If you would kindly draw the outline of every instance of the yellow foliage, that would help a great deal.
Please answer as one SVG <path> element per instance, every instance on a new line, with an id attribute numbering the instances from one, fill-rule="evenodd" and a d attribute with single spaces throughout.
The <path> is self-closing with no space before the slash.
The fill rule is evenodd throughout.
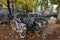
<path id="1" fill-rule="evenodd" d="M 32 11 L 33 5 L 33 0 L 18 0 L 18 5 L 27 7 L 27 10 Z M 26 5 L 28 6 L 25 6 Z"/>
<path id="2" fill-rule="evenodd" d="M 0 0 L 0 4 L 4 5 L 3 6 L 3 8 L 7 8 L 7 4 L 6 0 Z"/>
<path id="3" fill-rule="evenodd" d="M 23 6 L 27 7 L 28 8 L 26 9 L 31 11 L 33 7 L 33 0 L 15 0 L 16 7 L 17 6 Z M 4 4 L 6 4 L 7 6 L 7 4 L 6 0 L 3 1 L 1 0 L 0 1 L 4 2 Z M 26 5 L 27 5 L 28 6 L 26 6 Z"/>
<path id="4" fill-rule="evenodd" d="M 32 11 L 33 8 L 32 5 L 29 5 L 28 8 L 29 11 Z"/>
<path id="5" fill-rule="evenodd" d="M 28 7 L 27 9 L 30 11 L 32 11 L 33 7 L 33 1 L 31 0 L 26 0 L 26 3 Z"/>

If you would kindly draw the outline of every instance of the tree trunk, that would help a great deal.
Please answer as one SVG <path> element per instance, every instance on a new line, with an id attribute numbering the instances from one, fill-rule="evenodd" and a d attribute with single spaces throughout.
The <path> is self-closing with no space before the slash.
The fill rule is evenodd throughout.
<path id="1" fill-rule="evenodd" d="M 12 4 L 10 5 L 12 5 L 12 9 L 11 10 L 12 16 L 15 16 L 14 4 L 14 0 L 12 0 Z"/>
<path id="2" fill-rule="evenodd" d="M 57 16 L 57 20 L 58 18 L 60 21 L 60 5 L 58 8 L 57 14 L 58 12 Z"/>
<path id="3" fill-rule="evenodd" d="M 9 19 L 13 18 L 12 17 L 10 5 L 10 0 L 7 0 L 7 5 L 9 12 Z"/>

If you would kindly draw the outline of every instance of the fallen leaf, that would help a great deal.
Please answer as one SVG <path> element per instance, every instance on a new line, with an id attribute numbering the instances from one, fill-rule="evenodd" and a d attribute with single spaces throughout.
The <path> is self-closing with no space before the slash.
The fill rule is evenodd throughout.
<path id="1" fill-rule="evenodd" d="M 60 36 L 57 37 L 60 38 Z"/>
<path id="2" fill-rule="evenodd" d="M 5 24 L 2 26 L 7 26 Z"/>
<path id="3" fill-rule="evenodd" d="M 43 39 L 47 38 L 45 37 L 47 36 L 42 36 Z"/>
<path id="4" fill-rule="evenodd" d="M 4 35 L 0 35 L 2 37 Z"/>
<path id="5" fill-rule="evenodd" d="M 9 29 L 8 27 L 7 30 Z"/>
<path id="6" fill-rule="evenodd" d="M 11 30 L 11 33 L 14 34 L 14 30 Z"/>
<path id="7" fill-rule="evenodd" d="M 16 36 L 15 36 L 17 40 L 18 38 L 17 34 Z"/>
<path id="8" fill-rule="evenodd" d="M 41 37 L 39 36 L 41 35 L 37 34 L 38 37 Z"/>
<path id="9" fill-rule="evenodd" d="M 35 36 L 32 36 L 33 39 Z"/>
<path id="10" fill-rule="evenodd" d="M 30 36 L 29 38 L 31 38 Z"/>
<path id="11" fill-rule="evenodd" d="M 13 30 L 16 30 L 16 28 L 13 28 Z"/>
<path id="12" fill-rule="evenodd" d="M 10 36 L 12 33 L 9 33 Z"/>
<path id="13" fill-rule="evenodd" d="M 7 36 L 3 37 L 6 38 L 7 38 Z"/>

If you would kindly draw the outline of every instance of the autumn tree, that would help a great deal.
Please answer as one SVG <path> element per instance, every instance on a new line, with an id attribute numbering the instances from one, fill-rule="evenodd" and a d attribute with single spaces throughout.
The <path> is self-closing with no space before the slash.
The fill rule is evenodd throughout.
<path id="1" fill-rule="evenodd" d="M 28 11 L 32 11 L 33 7 L 33 0 L 15 0 L 15 4 L 18 6 L 22 6 L 23 7 Z"/>

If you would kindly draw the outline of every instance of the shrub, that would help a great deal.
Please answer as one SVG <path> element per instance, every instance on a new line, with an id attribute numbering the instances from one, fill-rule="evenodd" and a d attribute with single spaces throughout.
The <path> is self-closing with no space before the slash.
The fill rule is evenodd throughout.
<path id="1" fill-rule="evenodd" d="M 57 19 L 57 24 L 60 24 L 60 19 Z"/>

